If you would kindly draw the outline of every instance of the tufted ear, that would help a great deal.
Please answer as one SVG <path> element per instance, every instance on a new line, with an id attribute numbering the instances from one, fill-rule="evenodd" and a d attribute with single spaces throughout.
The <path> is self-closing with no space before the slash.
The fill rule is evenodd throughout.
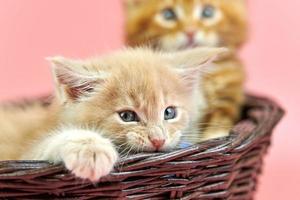
<path id="1" fill-rule="evenodd" d="M 199 85 L 201 72 L 199 69 L 200 68 L 189 68 L 185 69 L 183 68 L 181 69 L 177 69 L 176 71 L 180 77 L 181 79 L 182 84 L 184 85 L 186 90 L 188 93 L 192 93 L 197 90 Z"/>
<path id="2" fill-rule="evenodd" d="M 200 48 L 196 48 L 175 52 L 169 53 L 165 55 L 170 63 L 171 63 L 171 65 L 177 68 L 190 68 L 197 67 L 201 68 L 202 66 L 207 64 L 218 59 L 218 57 L 223 56 L 230 53 L 230 51 L 226 48 L 203 47 L 198 47 Z"/>
<path id="3" fill-rule="evenodd" d="M 73 101 L 79 101 L 81 98 L 90 96 L 94 92 L 95 88 L 101 85 L 107 74 L 103 73 L 103 74 L 88 69 L 85 65 L 84 61 L 76 60 L 72 60 L 61 57 L 54 57 L 52 58 L 47 58 L 47 60 L 51 62 L 52 66 L 53 77 L 54 79 L 57 98 L 61 101 L 59 102 L 63 103 Z"/>
<path id="4" fill-rule="evenodd" d="M 181 78 L 183 83 L 189 91 L 193 91 L 198 88 L 202 72 L 203 73 L 207 73 L 212 67 L 211 63 L 215 60 L 221 55 L 229 51 L 225 48 L 196 48 L 173 53 L 165 54 L 168 60 L 175 69 Z"/>

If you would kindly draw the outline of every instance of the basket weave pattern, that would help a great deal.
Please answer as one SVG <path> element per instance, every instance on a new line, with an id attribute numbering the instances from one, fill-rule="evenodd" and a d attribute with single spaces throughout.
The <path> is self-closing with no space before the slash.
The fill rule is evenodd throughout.
<path id="1" fill-rule="evenodd" d="M 184 200 L 197 199 L 228 199 L 233 200 L 252 199 L 256 186 L 258 176 L 261 171 L 264 156 L 270 144 L 271 134 L 273 128 L 283 115 L 283 111 L 273 102 L 267 99 L 248 96 L 244 117 L 232 130 L 232 134 L 228 137 L 204 142 L 198 145 L 178 150 L 168 153 L 143 153 L 131 156 L 120 160 L 114 171 L 109 175 L 101 179 L 99 183 L 95 184 L 78 179 L 71 174 L 61 165 L 55 165 L 42 161 L 0 161 L 0 198 L 9 199 L 97 199 L 140 200 L 149 199 L 153 200 L 166 199 L 180 199 Z"/>

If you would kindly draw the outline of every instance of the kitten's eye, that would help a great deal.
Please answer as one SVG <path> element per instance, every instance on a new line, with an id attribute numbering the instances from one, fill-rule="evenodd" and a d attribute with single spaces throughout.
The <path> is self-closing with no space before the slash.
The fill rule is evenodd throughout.
<path id="1" fill-rule="evenodd" d="M 166 108 L 164 114 L 164 119 L 167 120 L 173 119 L 176 118 L 177 114 L 177 112 L 176 108 L 171 106 L 171 107 Z"/>
<path id="2" fill-rule="evenodd" d="M 139 119 L 137 115 L 134 111 L 130 111 L 129 110 L 125 111 L 119 112 L 119 115 L 121 119 L 125 122 L 139 122 Z"/>
<path id="3" fill-rule="evenodd" d="M 167 8 L 163 10 L 162 9 L 162 14 L 165 20 L 176 20 L 177 18 L 177 17 L 173 9 L 171 8 Z"/>
<path id="4" fill-rule="evenodd" d="M 205 19 L 213 18 L 215 14 L 215 7 L 214 7 L 211 5 L 205 5 L 202 11 L 201 17 Z"/>

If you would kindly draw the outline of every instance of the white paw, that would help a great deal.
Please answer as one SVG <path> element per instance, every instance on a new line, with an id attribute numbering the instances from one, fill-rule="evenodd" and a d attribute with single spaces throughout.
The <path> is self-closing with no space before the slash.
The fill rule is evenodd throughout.
<path id="1" fill-rule="evenodd" d="M 118 158 L 118 154 L 113 145 L 108 139 L 102 137 L 96 133 L 89 131 L 80 130 L 86 133 L 74 133 L 72 138 L 68 137 L 64 145 L 61 149 L 60 156 L 67 169 L 77 176 L 83 179 L 88 179 L 94 182 L 99 180 L 100 178 L 109 174 L 113 168 Z"/>

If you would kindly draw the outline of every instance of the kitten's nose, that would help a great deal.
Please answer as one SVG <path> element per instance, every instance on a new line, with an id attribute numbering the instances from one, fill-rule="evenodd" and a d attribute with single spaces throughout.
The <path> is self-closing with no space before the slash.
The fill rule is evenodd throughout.
<path id="1" fill-rule="evenodd" d="M 186 35 L 189 41 L 190 42 L 194 41 L 195 32 L 193 31 L 186 31 Z"/>
<path id="2" fill-rule="evenodd" d="M 153 146 L 157 149 L 159 149 L 164 145 L 165 141 L 164 139 L 152 139 L 150 140 Z"/>

